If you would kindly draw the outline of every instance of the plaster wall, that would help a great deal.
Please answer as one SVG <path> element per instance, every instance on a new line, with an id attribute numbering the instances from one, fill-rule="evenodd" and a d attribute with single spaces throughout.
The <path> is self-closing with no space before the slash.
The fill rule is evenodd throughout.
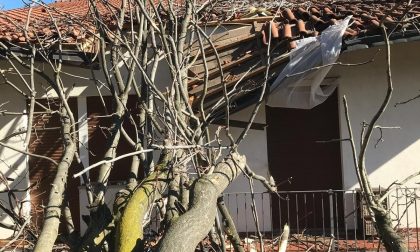
<path id="1" fill-rule="evenodd" d="M 419 171 L 420 163 L 418 156 L 420 149 L 420 120 L 417 115 L 420 107 L 420 100 L 415 100 L 407 104 L 395 106 L 399 102 L 405 101 L 419 94 L 420 86 L 420 73 L 418 69 L 420 56 L 420 43 L 416 42 L 395 44 L 391 48 L 391 55 L 392 77 L 394 88 L 392 98 L 387 109 L 376 124 L 385 127 L 400 127 L 400 129 L 383 129 L 382 142 L 379 129 L 375 129 L 372 135 L 372 139 L 366 154 L 366 167 L 373 187 L 380 187 L 385 188 L 396 180 L 401 180 L 410 174 Z M 359 151 L 360 134 L 363 121 L 369 122 L 379 107 L 386 93 L 387 81 L 386 76 L 385 48 L 381 48 L 373 63 L 355 67 L 335 67 L 329 75 L 334 76 L 339 75 L 340 119 L 341 138 L 348 138 L 348 132 L 345 120 L 344 109 L 341 100 L 342 95 L 347 97 L 352 127 L 354 134 L 357 150 Z M 342 161 L 343 167 L 344 189 L 354 189 L 358 187 L 350 146 L 348 142 L 342 142 Z M 362 62 L 374 56 L 378 48 L 373 48 L 343 53 L 340 58 L 340 62 L 351 63 Z M 414 179 L 407 185 L 415 186 L 419 179 Z"/>
<path id="2" fill-rule="evenodd" d="M 236 226 L 239 232 L 252 232 L 256 231 L 256 227 L 254 221 L 251 208 L 252 200 L 250 193 L 250 186 L 247 177 L 242 173 L 238 178 L 231 183 L 225 191 L 225 203 L 229 209 Z M 267 150 L 266 130 L 259 130 L 251 129 L 248 133 L 239 147 L 238 152 L 246 156 L 247 163 L 254 172 L 267 178 L 269 177 Z M 257 213 L 259 221 L 259 226 L 261 231 L 271 231 L 270 196 L 271 195 L 264 193 L 268 190 L 259 181 L 253 180 L 255 196 L 255 201 L 257 208 Z M 244 122 L 248 121 L 254 107 L 253 105 L 247 108 L 231 115 L 231 120 L 235 120 Z M 261 106 L 254 122 L 257 123 L 265 124 L 265 107 Z M 242 128 L 231 127 L 230 132 L 235 140 L 239 137 L 243 130 Z M 224 137 L 222 140 L 222 145 L 229 145 L 230 143 L 228 139 Z M 210 128 L 211 132 L 215 132 L 219 126 L 213 124 Z M 224 132 L 222 129 L 220 136 L 223 136 Z"/>
<path id="3" fill-rule="evenodd" d="M 376 124 L 385 127 L 399 127 L 399 129 L 382 129 L 382 138 L 379 128 L 373 131 L 372 138 L 366 153 L 366 167 L 372 187 L 383 190 L 396 181 L 401 181 L 411 174 L 419 172 L 420 162 L 419 156 L 420 146 L 420 120 L 418 113 L 420 106 L 420 100 L 416 100 L 404 105 L 395 105 L 399 102 L 405 101 L 419 94 L 420 86 L 420 74 L 419 70 L 420 42 L 410 42 L 391 45 L 391 61 L 392 77 L 394 88 L 392 98 L 386 111 Z M 365 65 L 353 67 L 335 67 L 328 75 L 339 77 L 339 84 L 338 88 L 340 100 L 340 124 L 341 138 L 345 139 L 349 136 L 345 118 L 344 109 L 341 99 L 345 94 L 347 98 L 353 133 L 357 151 L 359 151 L 360 134 L 363 122 L 369 122 L 378 109 L 385 96 L 387 87 L 386 61 L 385 48 L 381 47 L 381 51 L 376 56 L 374 62 Z M 341 144 L 342 152 L 342 162 L 343 184 L 345 190 L 357 190 L 359 187 L 354 166 L 350 143 L 344 140 Z M 354 63 L 366 61 L 373 57 L 379 48 L 375 48 L 346 52 L 341 55 L 339 61 L 346 63 Z M 415 191 L 405 189 L 391 194 L 388 200 L 388 204 L 395 215 L 402 215 L 407 203 L 404 194 L 409 194 Z M 414 227 L 420 220 L 416 215 L 415 210 L 420 211 L 417 205 L 411 204 L 399 227 Z M 419 176 L 404 186 L 418 188 Z M 352 204 L 352 198 L 349 193 L 346 202 L 348 207 L 347 212 L 351 212 Z M 349 220 L 349 227 L 353 226 L 353 220 Z"/>
<path id="4" fill-rule="evenodd" d="M 6 207 L 10 207 L 8 194 L 4 192 L 8 187 L 12 189 L 18 189 L 27 188 L 29 185 L 26 169 L 27 165 L 27 160 L 26 156 L 8 148 L 0 147 L 0 176 L 8 180 L 0 182 L 0 200 Z M 26 129 L 26 116 L 21 115 L 17 116 L 10 116 L 4 115 L 0 117 L 0 141 L 17 149 L 24 150 L 25 148 L 24 144 L 25 134 L 21 134 L 8 139 L 4 139 L 11 134 Z M 20 112 L 19 113 L 25 112 L 26 104 L 25 100 L 16 99 L 14 91 L 11 87 L 5 85 L 1 85 L 0 97 L 2 98 L 1 102 L 0 111 Z M 8 215 L 0 210 L 0 222 L 11 225 L 13 222 Z M 5 229 L 0 227 L 0 239 L 5 238 L 13 234 L 13 230 Z M 15 195 L 20 199 L 29 200 L 29 193 L 20 192 Z M 28 202 L 23 205 L 23 214 L 28 215 L 30 207 Z M 9 183 L 6 187 L 5 183 Z"/>
<path id="5" fill-rule="evenodd" d="M 420 104 L 420 99 L 412 101 L 408 104 L 395 106 L 396 103 L 407 100 L 419 94 L 420 86 L 420 73 L 418 69 L 420 54 L 420 42 L 410 42 L 391 45 L 392 77 L 394 85 L 393 96 L 387 110 L 376 124 L 385 127 L 400 127 L 396 129 L 383 129 L 382 142 L 380 132 L 377 128 L 373 133 L 372 138 L 367 151 L 366 162 L 367 169 L 372 186 L 376 189 L 384 189 L 397 180 L 401 181 L 409 175 L 419 171 L 420 163 L 418 156 L 420 149 L 420 120 L 417 116 Z M 339 61 L 345 63 L 357 63 L 369 60 L 377 53 L 374 62 L 360 66 L 349 67 L 339 66 L 334 67 L 328 75 L 330 77 L 338 77 L 339 110 L 340 116 L 340 133 L 342 139 L 348 138 L 348 134 L 342 102 L 342 96 L 346 95 L 348 102 L 352 127 L 356 145 L 360 140 L 361 125 L 363 121 L 368 121 L 377 110 L 385 96 L 387 83 L 385 53 L 383 46 L 355 51 L 346 51 L 340 57 Z M 336 167 L 342 170 L 343 189 L 348 190 L 345 194 L 345 206 L 346 226 L 351 229 L 356 227 L 358 214 L 360 218 L 360 210 L 357 210 L 357 199 L 355 195 L 359 187 L 354 167 L 351 149 L 348 141 L 343 141 L 341 145 L 342 167 Z M 250 131 L 247 139 L 240 148 L 254 168 L 256 172 L 262 175 L 268 174 L 266 131 Z M 398 227 L 414 227 L 416 223 L 420 223 L 420 205 L 406 200 L 405 196 L 420 190 L 403 189 L 392 193 L 388 199 L 388 205 L 392 210 L 394 217 L 403 215 L 408 202 L 408 209 Z M 244 178 L 239 178 L 226 190 L 228 192 L 249 192 L 248 181 Z M 252 220 L 252 216 L 245 213 L 243 202 L 234 205 L 230 212 L 241 220 Z M 245 121 L 249 112 L 245 110 L 235 115 L 237 120 Z M 418 177 L 405 185 L 409 188 L 414 187 L 418 188 L 420 178 Z M 247 221 L 238 221 L 239 230 L 251 227 Z M 263 209 L 270 209 L 266 202 L 258 213 L 262 215 Z M 259 113 L 258 119 L 265 122 L 264 113 Z M 245 196 L 237 196 L 233 193 L 230 197 L 236 202 L 236 197 L 247 197 Z M 265 191 L 262 186 L 256 188 Z M 265 215 L 269 215 L 269 211 L 265 211 Z M 236 213 L 236 207 L 241 210 Z M 269 218 L 267 223 L 271 223 Z"/>

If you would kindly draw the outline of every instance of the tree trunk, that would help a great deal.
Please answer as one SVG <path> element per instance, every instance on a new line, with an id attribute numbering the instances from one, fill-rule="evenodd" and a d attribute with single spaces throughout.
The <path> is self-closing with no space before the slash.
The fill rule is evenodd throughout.
<path id="1" fill-rule="evenodd" d="M 60 225 L 61 208 L 63 202 L 69 168 L 73 160 L 76 150 L 76 146 L 73 141 L 70 133 L 71 125 L 70 120 L 66 115 L 62 115 L 62 126 L 65 148 L 64 154 L 62 159 L 57 167 L 57 173 L 51 187 L 48 204 L 45 210 L 44 220 L 42 230 L 34 249 L 34 252 L 40 252 L 51 251 L 58 235 L 59 223 Z"/>
<path id="2" fill-rule="evenodd" d="M 244 249 L 241 244 L 241 240 L 238 234 L 232 218 L 226 206 L 222 195 L 218 199 L 218 208 L 222 216 L 224 222 L 225 232 L 231 244 L 236 252 L 244 252 Z"/>
<path id="3" fill-rule="evenodd" d="M 231 182 L 240 174 L 246 163 L 245 157 L 235 153 L 232 156 L 219 163 L 212 174 L 205 175 L 196 181 L 192 193 L 192 197 L 190 209 L 175 220 L 162 238 L 159 244 L 157 251 L 164 252 L 176 252 L 180 251 L 187 252 L 193 252 L 200 241 L 207 235 L 213 224 L 217 211 L 217 198 Z"/>
<path id="4" fill-rule="evenodd" d="M 403 239 L 398 234 L 394 228 L 393 229 L 392 221 L 389 216 L 389 215 L 385 209 L 381 207 L 371 207 L 374 213 L 375 221 L 377 228 L 379 234 L 385 247 L 388 252 L 407 252 L 408 250 L 404 243 L 405 243 Z"/>
<path id="5" fill-rule="evenodd" d="M 138 250 L 143 238 L 143 224 L 144 216 L 147 214 L 155 200 L 159 198 L 166 188 L 168 175 L 169 170 L 167 166 L 173 156 L 172 153 L 165 153 L 161 157 L 159 164 L 155 167 L 155 171 L 148 176 L 140 185 L 130 198 L 124 210 L 120 221 L 117 226 L 116 245 L 116 251 L 123 252 L 130 252 Z"/>

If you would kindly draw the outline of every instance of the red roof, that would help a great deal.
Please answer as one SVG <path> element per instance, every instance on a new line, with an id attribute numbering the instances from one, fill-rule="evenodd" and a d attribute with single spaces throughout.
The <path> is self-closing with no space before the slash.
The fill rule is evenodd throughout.
<path id="1" fill-rule="evenodd" d="M 62 36 L 66 38 L 66 42 L 71 43 L 81 42 L 88 37 L 90 37 L 89 33 L 95 29 L 90 19 L 86 18 L 89 12 L 89 7 L 88 0 L 65 0 L 47 4 L 48 8 L 38 5 L 31 8 L 22 8 L 0 12 L 0 40 L 14 43 L 27 42 L 23 30 L 27 22 L 29 16 L 29 30 L 28 35 L 29 39 L 34 40 L 38 38 L 41 40 L 55 39 L 57 34 L 52 18 L 56 21 Z M 113 9 L 104 8 L 106 7 L 98 1 L 97 6 L 101 14 L 115 12 L 120 6 L 122 0 L 108 0 Z"/>
<path id="2" fill-rule="evenodd" d="M 390 31 L 397 32 L 402 32 L 413 31 L 419 34 L 420 22 L 420 0 L 413 0 L 408 7 L 406 1 L 376 0 L 347 0 L 336 1 L 332 0 L 320 1 L 303 1 L 295 0 L 293 1 L 287 1 L 280 9 L 278 5 L 280 1 L 277 1 L 277 5 L 268 3 L 269 1 L 262 3 L 268 8 L 251 7 L 240 13 L 233 15 L 233 19 L 242 20 L 255 14 L 264 15 L 276 15 L 275 23 L 276 27 L 273 31 L 273 36 L 277 36 L 281 39 L 287 39 L 292 41 L 303 37 L 314 36 L 320 33 L 329 26 L 346 17 L 351 15 L 350 27 L 345 34 L 345 38 L 362 37 L 381 34 L 380 26 L 380 21 L 384 18 L 384 24 Z M 226 2 L 224 7 L 218 9 L 229 9 L 229 4 Z M 396 2 L 405 2 L 400 4 L 394 9 Z M 265 34 L 269 33 L 266 30 Z"/>
<path id="3" fill-rule="evenodd" d="M 322 1 L 304 1 L 296 0 L 288 1 L 279 9 L 279 2 L 249 0 L 245 1 L 239 0 L 219 0 L 212 10 L 203 13 L 203 21 L 222 20 L 243 21 L 256 16 L 276 15 L 277 30 L 280 37 L 290 39 L 308 36 L 313 36 L 324 30 L 328 26 L 349 15 L 353 15 L 352 25 L 345 35 L 355 37 L 374 34 L 380 32 L 378 28 L 379 22 L 390 9 L 395 5 L 395 1 L 336 1 L 332 0 Z M 51 20 L 50 14 L 56 20 L 63 37 L 67 43 L 81 43 L 90 38 L 95 30 L 91 20 L 87 16 L 89 9 L 88 0 L 68 0 L 48 4 L 49 8 L 38 6 L 32 8 L 30 18 L 28 35 L 31 41 L 38 38 L 44 41 L 54 41 L 57 37 L 57 32 Z M 0 12 L 0 40 L 15 43 L 25 43 L 26 39 L 23 31 L 29 12 L 29 8 L 18 9 Z M 416 30 L 419 23 L 420 9 L 420 0 L 413 0 L 409 9 L 404 3 L 386 17 L 386 26 L 394 28 L 398 31 Z M 101 13 L 110 13 L 118 10 L 121 0 L 107 0 L 114 8 L 108 9 L 98 2 L 98 8 Z M 398 23 L 403 17 L 410 21 L 402 24 Z M 69 15 L 73 20 L 68 19 Z"/>

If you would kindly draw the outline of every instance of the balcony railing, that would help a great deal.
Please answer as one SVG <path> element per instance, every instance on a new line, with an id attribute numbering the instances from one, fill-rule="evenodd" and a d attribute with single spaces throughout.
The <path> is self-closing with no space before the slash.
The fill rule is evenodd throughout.
<path id="1" fill-rule="evenodd" d="M 273 251 L 277 245 L 278 238 L 282 231 L 283 226 L 287 223 L 290 228 L 289 246 L 287 251 L 380 251 L 385 250 L 376 232 L 373 220 L 358 190 L 323 190 L 319 191 L 289 191 L 279 192 L 278 195 L 266 192 L 253 194 L 258 220 L 259 227 L 257 230 L 252 211 L 252 199 L 250 193 L 224 193 L 224 200 L 232 216 L 239 233 L 244 240 L 244 247 L 258 247 L 258 230 L 262 233 L 265 245 L 266 251 Z M 419 230 L 420 217 L 419 213 L 420 204 L 419 198 L 420 188 L 399 188 L 392 191 L 383 202 L 384 206 L 388 209 L 395 228 L 404 239 L 410 251 L 420 251 Z M 379 189 L 378 195 L 382 194 Z"/>
<path id="2" fill-rule="evenodd" d="M 278 251 L 278 242 L 284 226 L 287 223 L 290 229 L 287 251 L 386 251 L 380 240 L 375 228 L 373 220 L 358 190 L 319 190 L 317 191 L 282 191 L 277 194 L 265 192 L 254 193 L 254 199 L 249 192 L 224 194 L 224 202 L 228 208 L 242 241 L 245 251 L 260 251 L 260 241 L 258 233 L 261 233 L 264 244 L 264 251 Z M 420 188 L 398 188 L 393 190 L 382 203 L 388 210 L 392 219 L 394 227 L 403 238 L 410 251 L 420 251 Z M 159 218 L 152 218 L 150 224 L 150 235 L 155 236 L 159 227 Z M 227 251 L 234 251 L 230 245 L 227 240 Z M 255 202 L 255 209 L 256 215 L 253 214 L 253 202 Z M 376 191 L 378 195 L 384 194 L 380 189 Z M 258 217 L 258 229 L 256 224 L 254 216 Z"/>

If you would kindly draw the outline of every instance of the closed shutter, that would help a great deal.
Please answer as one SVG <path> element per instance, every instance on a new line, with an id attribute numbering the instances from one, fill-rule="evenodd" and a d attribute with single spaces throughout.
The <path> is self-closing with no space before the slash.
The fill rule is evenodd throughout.
<path id="1" fill-rule="evenodd" d="M 29 147 L 29 151 L 34 154 L 46 156 L 60 163 L 64 151 L 62 139 L 60 116 L 56 113 L 50 114 L 45 113 L 40 114 L 36 113 L 33 120 L 33 130 L 31 135 L 31 139 Z M 47 206 L 51 185 L 56 174 L 57 167 L 47 160 L 34 157 L 29 157 L 29 176 L 31 184 L 37 183 L 37 186 L 32 189 L 30 193 L 31 199 L 31 212 L 33 224 L 36 227 L 41 228 L 42 226 L 44 211 L 44 206 Z M 78 191 L 79 179 L 75 179 L 71 176 L 76 172 L 77 166 L 74 161 L 69 170 L 68 182 L 66 192 L 69 199 L 70 207 L 72 214 L 74 224 L 76 229 L 79 230 L 79 200 Z M 52 110 L 56 110 L 60 107 L 57 102 L 51 99 L 36 100 Z M 75 118 L 77 118 L 77 99 L 69 98 L 69 105 L 73 113 Z M 42 112 L 46 109 L 39 105 L 35 105 L 35 112 Z"/>
<path id="2" fill-rule="evenodd" d="M 338 111 L 338 96 L 336 91 L 323 103 L 310 110 L 270 107 L 266 106 L 267 134 L 267 150 L 270 173 L 277 183 L 282 183 L 279 189 L 283 191 L 308 191 L 333 189 L 338 190 L 342 189 L 341 157 L 340 142 L 319 143 L 323 141 L 340 138 Z M 328 204 L 328 194 L 317 193 L 311 200 L 306 200 L 302 194 L 290 194 L 290 201 L 280 200 L 273 198 L 273 224 L 275 228 L 281 228 L 286 221 L 292 228 L 298 225 L 315 230 L 321 230 L 324 225 L 323 221 L 329 218 L 329 209 L 324 207 Z M 344 216 L 342 196 L 336 197 L 338 210 L 338 224 L 343 225 Z M 286 213 L 296 213 L 299 218 L 289 218 Z M 291 177 L 293 178 L 291 183 L 284 183 Z M 306 209 L 314 209 L 309 214 Z"/>
<path id="3" fill-rule="evenodd" d="M 89 119 L 88 121 L 89 151 L 89 164 L 91 165 L 102 160 L 106 151 L 106 147 L 110 139 L 110 127 L 112 124 L 112 118 L 108 116 L 102 104 L 100 97 L 97 96 L 93 97 L 87 97 L 87 115 Z M 115 161 L 109 177 L 109 184 L 117 184 L 122 183 L 127 180 L 131 167 L 131 158 L 130 157 Z M 117 156 L 134 151 L 133 147 L 129 144 L 125 138 L 121 136 L 117 149 Z M 137 101 L 136 96 L 129 96 L 126 106 L 135 120 L 137 120 L 136 110 L 137 111 Z M 135 127 L 126 119 L 123 123 L 124 128 L 130 137 L 135 141 Z M 114 111 L 112 104 L 112 98 L 109 96 L 103 96 L 108 111 Z M 98 175 L 99 167 L 98 167 L 90 171 L 90 175 L 91 181 L 96 181 Z M 142 176 L 141 170 L 138 176 Z"/>

